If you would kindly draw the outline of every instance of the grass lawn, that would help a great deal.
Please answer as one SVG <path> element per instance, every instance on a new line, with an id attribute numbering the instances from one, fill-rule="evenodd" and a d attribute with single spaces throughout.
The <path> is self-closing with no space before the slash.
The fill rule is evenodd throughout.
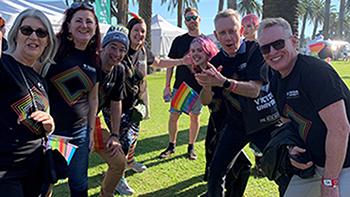
<path id="1" fill-rule="evenodd" d="M 162 95 L 165 82 L 165 72 L 161 72 L 150 75 L 148 79 L 151 107 L 151 119 L 143 122 L 142 121 L 140 137 L 136 151 L 136 160 L 145 164 L 149 168 L 144 172 L 139 174 L 128 171 L 126 174 L 129 184 L 136 192 L 135 196 L 141 196 L 145 197 L 152 196 L 158 197 L 171 196 L 198 196 L 206 192 L 206 183 L 202 181 L 205 163 L 204 150 L 204 141 L 206 133 L 206 125 L 208 121 L 208 111 L 205 107 L 201 116 L 201 127 L 195 148 L 198 156 L 197 161 L 190 161 L 184 157 L 187 150 L 188 136 L 189 117 L 184 115 L 180 118 L 179 125 L 179 131 L 177 143 L 176 153 L 173 157 L 163 160 L 159 160 L 158 156 L 168 143 L 167 125 L 168 119 L 168 112 L 169 104 L 163 102 Z M 106 170 L 107 166 L 94 152 L 90 155 L 89 176 L 89 196 L 98 196 L 103 175 Z M 244 196 L 252 197 L 278 196 L 278 191 L 276 185 L 272 182 L 265 179 L 256 179 L 251 176 Z M 333 62 L 334 66 L 348 86 L 350 85 L 350 62 Z M 69 196 L 67 180 L 57 183 L 54 189 L 54 197 Z M 253 162 L 253 156 L 250 150 L 246 147 L 246 151 Z"/>

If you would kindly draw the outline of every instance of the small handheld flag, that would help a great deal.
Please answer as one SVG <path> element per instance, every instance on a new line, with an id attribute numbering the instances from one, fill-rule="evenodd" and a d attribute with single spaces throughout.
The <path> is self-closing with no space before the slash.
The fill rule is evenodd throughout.
<path id="1" fill-rule="evenodd" d="M 189 113 L 192 109 L 199 96 L 197 92 L 195 91 L 189 86 L 184 82 L 183 82 L 180 86 L 173 98 L 171 104 L 172 107 L 177 110 L 185 112 L 186 114 L 190 114 Z"/>
<path id="2" fill-rule="evenodd" d="M 50 135 L 49 137 L 48 135 L 47 147 L 45 148 L 50 148 L 53 150 L 58 150 L 66 160 L 68 165 L 69 165 L 70 162 L 78 146 L 72 144 L 68 142 L 71 138 L 69 138 L 62 136 L 54 135 Z"/>

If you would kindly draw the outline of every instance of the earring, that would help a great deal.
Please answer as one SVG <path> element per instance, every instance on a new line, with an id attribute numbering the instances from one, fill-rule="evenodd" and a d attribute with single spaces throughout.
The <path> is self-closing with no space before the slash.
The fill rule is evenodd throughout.
<path id="1" fill-rule="evenodd" d="M 72 34 L 70 32 L 67 36 L 67 39 L 70 41 L 74 40 L 73 39 Z"/>

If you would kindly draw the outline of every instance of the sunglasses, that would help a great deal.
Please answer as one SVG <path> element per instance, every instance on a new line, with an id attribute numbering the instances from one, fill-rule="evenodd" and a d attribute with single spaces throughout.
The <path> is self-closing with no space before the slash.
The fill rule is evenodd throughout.
<path id="1" fill-rule="evenodd" d="M 48 36 L 48 32 L 45 30 L 41 28 L 39 28 L 35 30 L 32 27 L 28 26 L 22 26 L 21 28 L 20 26 L 20 31 L 23 35 L 28 36 L 32 35 L 33 32 L 35 32 L 36 36 L 39 38 L 46 38 L 44 37 Z"/>
<path id="2" fill-rule="evenodd" d="M 197 15 L 194 15 L 190 16 L 186 16 L 185 19 L 188 23 L 190 20 L 195 20 L 193 21 L 197 20 L 198 16 Z"/>
<path id="3" fill-rule="evenodd" d="M 278 40 L 277 40 L 271 43 L 261 46 L 260 49 L 261 53 L 265 55 L 269 53 L 270 53 L 271 49 L 271 45 L 275 50 L 280 50 L 284 48 L 285 46 L 285 41 L 284 39 L 280 39 Z"/>
<path id="4" fill-rule="evenodd" d="M 94 10 L 94 8 L 91 4 L 84 2 L 75 2 L 71 4 L 70 8 L 73 9 L 84 8 L 90 10 Z"/>

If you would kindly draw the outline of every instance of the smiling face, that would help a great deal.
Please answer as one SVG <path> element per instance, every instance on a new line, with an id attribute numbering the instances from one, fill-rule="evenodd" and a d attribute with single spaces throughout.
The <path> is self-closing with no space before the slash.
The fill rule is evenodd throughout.
<path id="1" fill-rule="evenodd" d="M 193 64 L 197 66 L 201 66 L 202 69 L 206 69 L 204 67 L 208 61 L 208 56 L 203 49 L 201 44 L 199 42 L 195 42 L 190 45 L 190 51 L 191 57 L 193 61 Z"/>
<path id="2" fill-rule="evenodd" d="M 294 66 L 295 61 L 297 57 L 297 49 L 296 51 L 297 43 L 297 39 L 290 35 L 287 35 L 281 26 L 276 25 L 269 27 L 262 30 L 261 34 L 259 36 L 258 41 L 260 46 L 262 47 L 265 45 L 273 43 L 279 40 L 284 40 L 284 47 L 280 49 L 276 49 L 272 46 L 269 46 L 270 50 L 268 53 L 262 54 L 267 64 L 271 66 L 273 69 L 278 71 L 283 76 L 287 76 L 290 72 Z"/>
<path id="3" fill-rule="evenodd" d="M 20 27 L 24 27 L 29 28 L 36 30 L 29 35 L 24 35 L 21 30 L 18 33 L 16 39 L 16 44 L 17 42 L 16 48 L 14 54 L 16 54 L 15 56 L 19 58 L 22 62 L 23 63 L 30 65 L 40 58 L 48 44 L 48 36 L 42 37 L 43 36 L 38 37 L 36 32 L 35 31 L 39 31 L 46 32 L 47 34 L 47 30 L 43 24 L 40 20 L 32 17 L 26 17 L 22 22 Z"/>
<path id="4" fill-rule="evenodd" d="M 84 50 L 89 43 L 91 39 L 95 34 L 97 25 L 95 19 L 93 12 L 88 10 L 78 10 L 73 16 L 69 24 L 69 32 L 71 33 L 75 47 L 79 49 Z"/>
<path id="5" fill-rule="evenodd" d="M 185 15 L 185 24 L 189 31 L 190 32 L 194 32 L 199 31 L 199 28 L 200 18 L 197 12 L 196 12 L 192 10 L 192 11 L 187 12 Z"/>
<path id="6" fill-rule="evenodd" d="M 116 41 L 112 42 L 111 42 L 104 47 L 102 52 L 101 55 L 103 66 L 106 70 L 110 70 L 113 66 L 119 64 L 123 59 L 127 52 L 127 47 L 126 49 L 125 45 L 120 42 Z"/>
<path id="7" fill-rule="evenodd" d="M 230 55 L 231 56 L 235 55 L 240 46 L 240 40 L 242 31 L 240 23 L 234 16 L 227 16 L 229 17 L 224 17 L 218 18 L 215 24 L 215 30 L 214 32 L 215 36 L 220 43 L 224 51 Z"/>
<path id="8" fill-rule="evenodd" d="M 135 51 L 136 50 L 141 46 L 144 44 L 146 36 L 147 31 L 145 23 L 136 23 L 132 28 L 130 32 L 131 49 L 132 47 Z"/>
<path id="9" fill-rule="evenodd" d="M 248 40 L 252 41 L 256 39 L 256 35 L 257 27 L 252 23 L 248 23 L 243 25 L 244 29 L 244 30 L 243 34 L 246 39 L 247 40 Z"/>

